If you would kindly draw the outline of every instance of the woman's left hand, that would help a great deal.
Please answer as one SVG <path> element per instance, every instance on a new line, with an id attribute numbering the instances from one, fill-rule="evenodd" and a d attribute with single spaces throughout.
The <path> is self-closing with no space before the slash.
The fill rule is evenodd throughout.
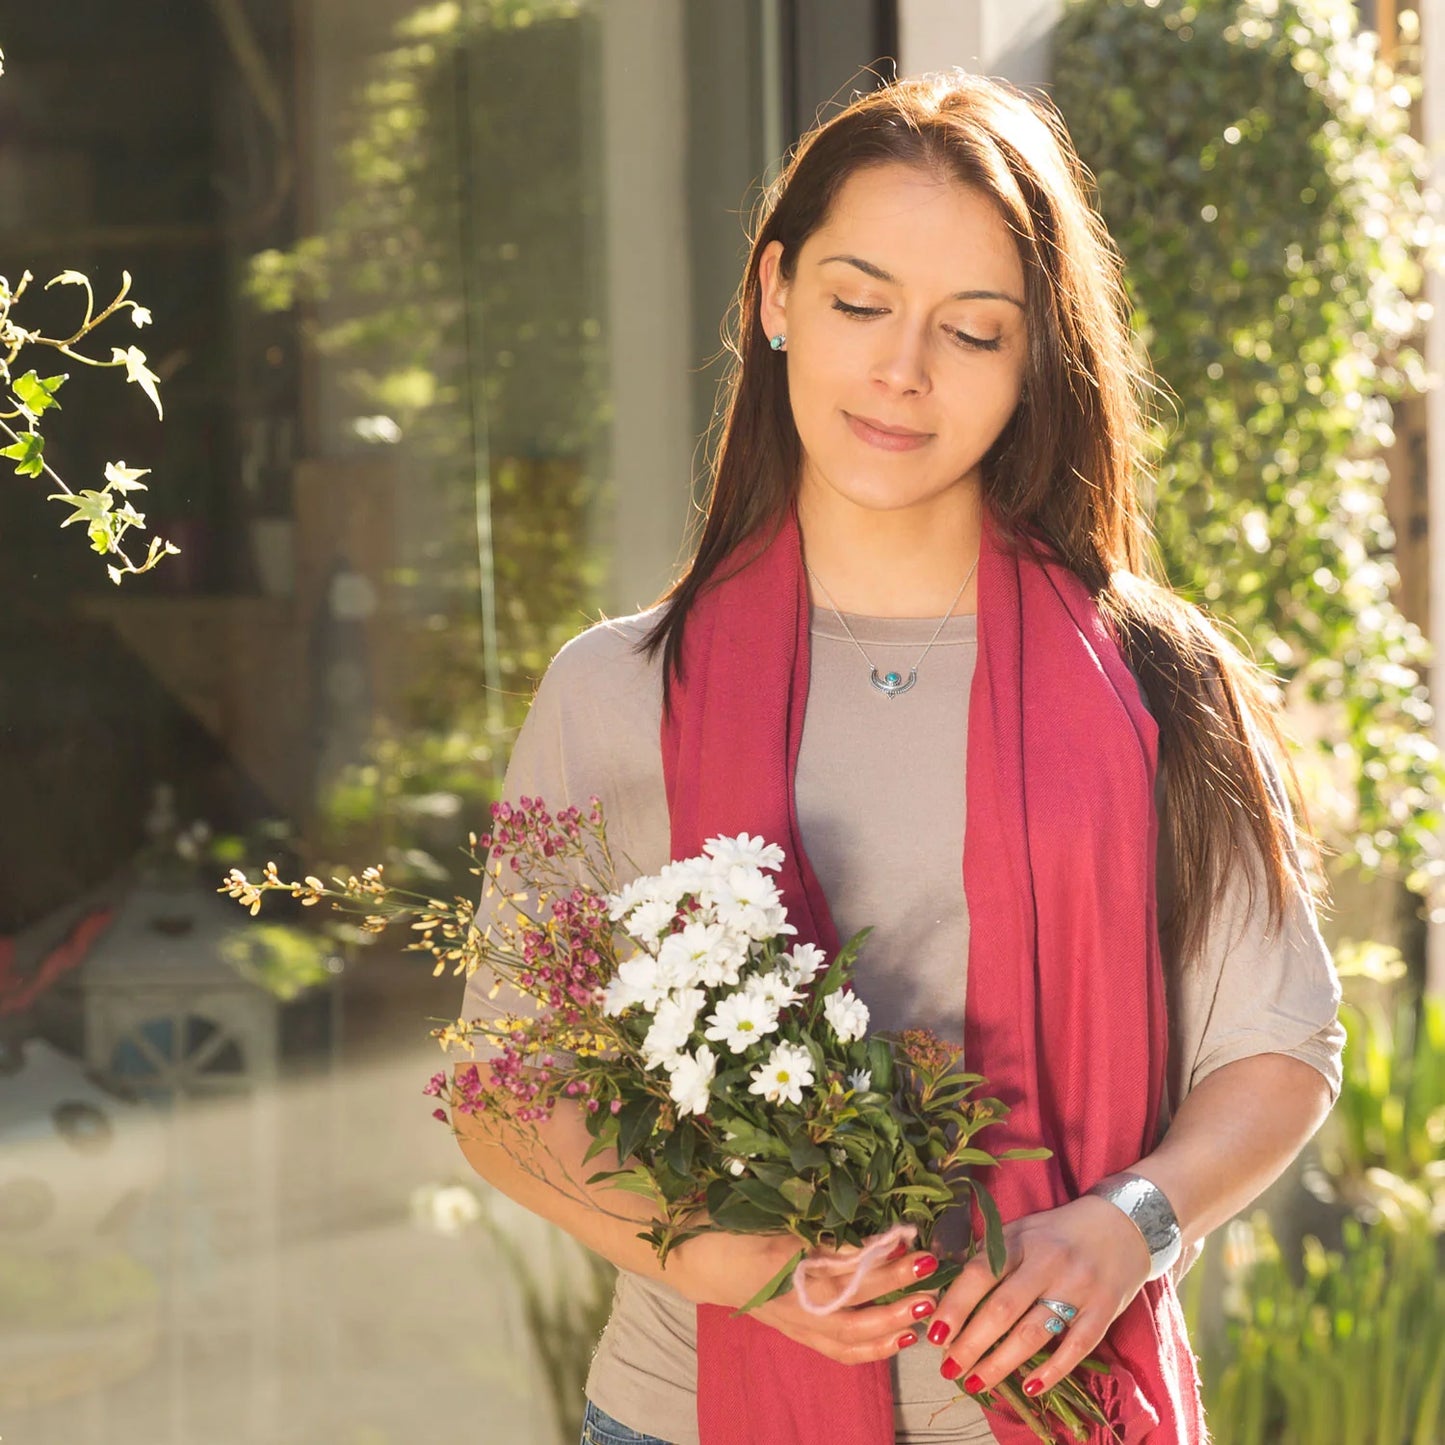
<path id="1" fill-rule="evenodd" d="M 1084 1196 L 1059 1207 L 1020 1218 L 1005 1225 L 1006 1260 L 1003 1274 L 996 1279 L 981 1248 L 941 1297 L 929 1331 L 930 1342 L 946 1346 L 940 1369 L 946 1378 L 961 1379 L 970 1395 L 993 1388 L 1056 1338 L 1058 1343 L 1047 1361 L 1024 1382 L 1027 1394 L 1036 1395 L 1060 1381 L 1099 1344 L 1110 1324 L 1132 1300 L 1147 1278 L 1151 1257 L 1141 1232 L 1120 1208 L 1101 1198 Z M 1055 1337 L 1045 1326 L 1053 1314 L 1037 1302 L 1041 1296 L 1073 1305 L 1079 1311 L 1067 1329 Z"/>

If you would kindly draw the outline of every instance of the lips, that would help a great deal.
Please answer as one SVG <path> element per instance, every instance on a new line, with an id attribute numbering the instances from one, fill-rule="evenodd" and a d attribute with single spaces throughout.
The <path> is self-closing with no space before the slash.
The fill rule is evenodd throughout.
<path id="1" fill-rule="evenodd" d="M 893 427 L 878 420 L 856 416 L 845 411 L 844 415 L 850 429 L 859 440 L 876 449 L 891 452 L 911 451 L 924 445 L 932 439 L 932 434 L 905 428 Z"/>
<path id="2" fill-rule="evenodd" d="M 892 436 L 907 438 L 922 439 L 930 434 L 913 429 L 890 425 L 873 418 L 858 415 L 853 418 L 873 430 Z"/>

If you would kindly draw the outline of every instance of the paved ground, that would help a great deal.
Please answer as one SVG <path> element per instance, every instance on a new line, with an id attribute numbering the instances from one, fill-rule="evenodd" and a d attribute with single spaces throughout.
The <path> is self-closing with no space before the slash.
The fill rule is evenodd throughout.
<path id="1" fill-rule="evenodd" d="M 313 1060 L 252 1102 L 191 1105 L 165 1117 L 165 1187 L 136 1221 L 131 1238 L 160 1281 L 160 1302 L 152 1330 L 133 1328 L 121 1359 L 112 1338 L 30 1338 L 30 1369 L 44 1356 L 72 1390 L 65 1398 L 18 1407 L 0 1377 L 0 1434 L 6 1445 L 423 1445 L 456 1438 L 477 1445 L 556 1445 L 561 1438 L 547 1387 L 528 1342 L 515 1284 L 485 1231 L 475 1225 L 452 1238 L 421 1226 L 411 1217 L 417 1189 L 472 1178 L 447 1128 L 431 1120 L 420 1087 L 441 1058 L 426 1035 L 426 1015 L 445 1013 L 451 990 L 412 961 L 361 969 L 346 982 L 342 1045 L 330 1060 Z"/>

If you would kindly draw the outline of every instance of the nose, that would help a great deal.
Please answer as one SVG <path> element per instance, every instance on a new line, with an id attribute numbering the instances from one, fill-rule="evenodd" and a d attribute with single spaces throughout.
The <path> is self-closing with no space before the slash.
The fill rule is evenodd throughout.
<path id="1" fill-rule="evenodd" d="M 931 386 L 928 368 L 927 336 L 923 326 L 900 324 L 890 328 L 880 328 L 880 348 L 873 365 L 873 380 L 880 388 L 899 395 L 925 395 Z"/>

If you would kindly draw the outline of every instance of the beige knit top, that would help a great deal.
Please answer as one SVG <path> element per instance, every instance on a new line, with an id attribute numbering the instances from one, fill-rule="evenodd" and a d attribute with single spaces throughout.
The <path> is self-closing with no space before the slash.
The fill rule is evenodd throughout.
<path id="1" fill-rule="evenodd" d="M 968 708 L 976 650 L 976 617 L 952 617 L 920 667 L 914 690 L 888 699 L 870 687 L 867 665 L 830 611 L 814 610 L 810 686 L 795 787 L 802 835 L 841 937 L 874 925 L 853 980 L 877 1031 L 925 1025 L 947 1038 L 962 1040 L 969 927 L 962 877 Z M 553 808 L 601 797 L 615 859 L 630 858 L 619 881 L 659 870 L 670 858 L 670 833 L 660 755 L 661 667 L 633 650 L 655 613 L 595 625 L 562 649 L 547 671 L 513 751 L 504 796 L 539 795 Z M 1208 1072 L 1265 1051 L 1309 1062 L 1338 1092 L 1343 1034 L 1336 1017 L 1340 989 L 1307 896 L 1292 896 L 1282 929 L 1269 934 L 1262 882 L 1251 907 L 1246 860 L 1242 857 L 1199 959 L 1181 978 L 1168 959 L 1172 1109 Z M 631 1428 L 682 1445 L 696 1445 L 694 1306 L 670 1288 L 624 1271 L 586 1386 L 594 1403 Z M 993 1439 L 980 1408 L 937 1373 L 941 1352 L 922 1338 L 893 1360 L 898 1445 L 956 1445 Z M 912 667 L 938 620 L 850 617 L 847 622 L 881 672 Z M 469 983 L 461 1014 L 470 1019 L 507 1006 L 505 997 L 487 1002 L 490 980 L 479 972 Z M 1169 861 L 1161 845 L 1159 889 L 1168 898 Z M 952 1232 L 943 1229 L 937 1242 L 947 1249 Z"/>

